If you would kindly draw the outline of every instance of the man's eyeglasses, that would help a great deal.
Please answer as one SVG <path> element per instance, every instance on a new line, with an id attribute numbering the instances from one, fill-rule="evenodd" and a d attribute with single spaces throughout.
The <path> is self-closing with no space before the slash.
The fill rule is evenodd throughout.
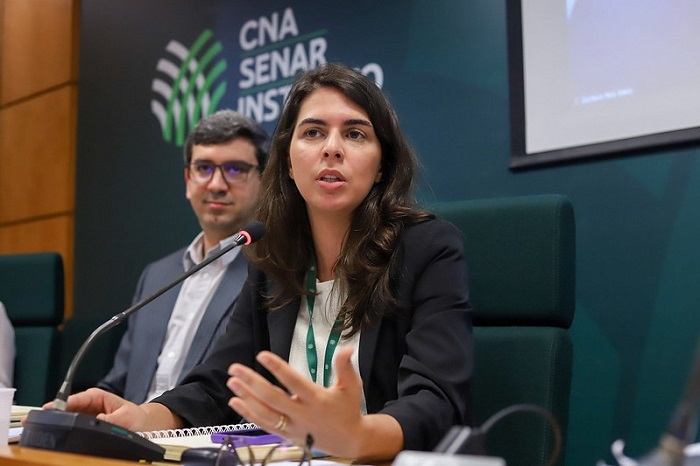
<path id="1" fill-rule="evenodd" d="M 291 443 L 281 443 L 271 447 L 259 445 L 251 446 L 244 438 L 233 436 L 226 437 L 218 453 L 215 466 L 252 466 L 257 465 L 266 466 L 275 461 L 294 461 L 298 460 L 298 466 L 311 466 L 311 460 L 313 455 L 312 450 L 314 440 L 312 436 L 308 433 L 304 445 L 299 445 Z M 260 453 L 260 448 L 265 448 L 266 453 Z M 258 451 L 258 457 L 255 456 L 255 451 Z"/>
<path id="2" fill-rule="evenodd" d="M 241 161 L 231 161 L 220 164 L 216 164 L 210 161 L 204 160 L 199 160 L 192 163 L 188 166 L 190 177 L 195 183 L 204 184 L 209 182 L 212 178 L 217 168 L 219 168 L 225 181 L 230 184 L 245 183 L 252 169 L 258 169 L 259 165 L 255 165 Z"/>

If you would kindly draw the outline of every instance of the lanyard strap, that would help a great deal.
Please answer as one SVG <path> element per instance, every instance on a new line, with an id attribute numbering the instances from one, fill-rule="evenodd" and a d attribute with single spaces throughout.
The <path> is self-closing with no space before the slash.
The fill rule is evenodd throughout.
<path id="1" fill-rule="evenodd" d="M 318 361 L 313 324 L 313 312 L 315 300 L 317 272 L 316 267 L 314 262 L 306 273 L 306 283 L 307 289 L 311 294 L 307 296 L 307 304 L 309 316 L 309 324 L 307 332 L 306 345 L 307 363 L 312 380 L 316 383 L 318 368 Z M 340 327 L 342 323 L 336 320 L 330 333 L 326 347 L 324 362 L 324 374 L 323 383 L 324 387 L 328 387 L 330 379 L 332 360 L 336 347 L 341 335 Z"/>

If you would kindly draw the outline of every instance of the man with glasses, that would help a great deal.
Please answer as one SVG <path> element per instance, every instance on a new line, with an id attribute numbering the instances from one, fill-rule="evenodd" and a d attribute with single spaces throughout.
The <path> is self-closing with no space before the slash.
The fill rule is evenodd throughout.
<path id="1" fill-rule="evenodd" d="M 129 318 L 128 328 L 117 351 L 112 370 L 96 385 L 136 403 L 148 401 L 172 387 L 208 354 L 217 338 L 223 331 L 247 275 L 247 261 L 238 248 L 229 252 L 146 306 Z M 260 175 L 267 161 L 268 135 L 257 123 L 231 110 L 222 110 L 202 119 L 187 138 L 184 149 L 186 194 L 202 230 L 188 247 L 175 252 L 147 266 L 140 278 L 134 298 L 135 303 L 159 290 L 189 269 L 232 242 L 239 230 L 252 219 L 260 187 Z"/>

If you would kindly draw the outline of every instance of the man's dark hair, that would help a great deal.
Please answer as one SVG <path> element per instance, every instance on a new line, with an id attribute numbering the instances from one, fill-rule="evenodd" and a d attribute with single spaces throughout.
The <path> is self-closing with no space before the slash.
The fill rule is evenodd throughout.
<path id="1" fill-rule="evenodd" d="M 189 165 L 192 159 L 193 145 L 212 145 L 223 144 L 240 137 L 249 139 L 255 147 L 256 156 L 261 173 L 267 162 L 269 150 L 269 137 L 266 131 L 255 121 L 232 110 L 224 109 L 202 118 L 186 139 L 184 147 L 184 164 Z"/>

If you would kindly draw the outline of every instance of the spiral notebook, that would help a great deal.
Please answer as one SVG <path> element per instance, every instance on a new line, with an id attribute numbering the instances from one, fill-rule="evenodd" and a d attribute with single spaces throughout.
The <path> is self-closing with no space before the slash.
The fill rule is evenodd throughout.
<path id="1" fill-rule="evenodd" d="M 217 440 L 217 434 L 244 434 L 251 431 L 260 431 L 259 427 L 252 423 L 239 423 L 241 424 L 197 427 L 169 430 L 162 430 L 146 432 L 138 432 L 138 434 L 165 448 L 165 460 L 180 461 L 183 452 L 189 448 L 212 447 L 221 447 L 220 438 L 218 437 L 219 442 L 212 441 L 212 435 Z M 286 447 L 275 450 L 272 461 L 297 458 L 301 455 L 303 449 L 296 447 Z M 273 443 L 261 444 L 255 444 L 251 441 L 250 449 L 256 459 L 262 459 L 273 448 L 281 442 L 275 440 Z M 243 456 L 247 453 L 248 449 L 241 449 Z M 248 458 L 240 458 L 244 461 L 248 461 Z"/>
<path id="2" fill-rule="evenodd" d="M 22 418 L 26 417 L 31 410 L 40 410 L 43 408 L 32 406 L 12 405 L 11 409 L 10 422 L 10 427 L 20 427 Z"/>
<path id="3" fill-rule="evenodd" d="M 154 441 L 162 439 L 183 438 L 189 438 L 203 436 L 209 437 L 213 434 L 255 430 L 259 430 L 259 427 L 253 423 L 240 423 L 238 424 L 211 426 L 185 428 L 179 429 L 160 430 L 145 432 L 136 432 L 141 436 L 147 439 Z"/>

